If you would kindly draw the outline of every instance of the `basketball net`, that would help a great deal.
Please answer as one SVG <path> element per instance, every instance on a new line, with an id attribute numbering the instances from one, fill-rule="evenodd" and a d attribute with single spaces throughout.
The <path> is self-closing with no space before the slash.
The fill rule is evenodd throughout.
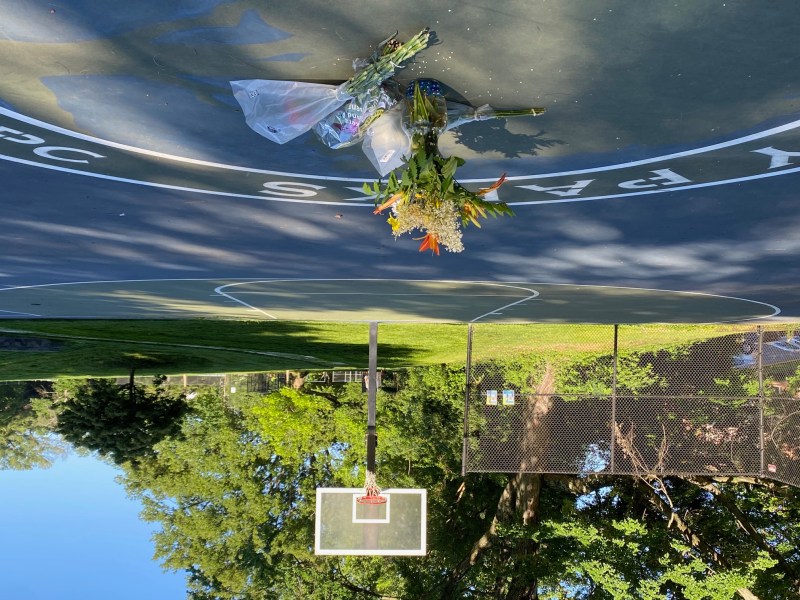
<path id="1" fill-rule="evenodd" d="M 355 500 L 360 504 L 383 504 L 387 501 L 386 497 L 381 495 L 381 490 L 377 485 L 375 473 L 368 470 L 366 473 L 364 489 L 364 494 Z"/>

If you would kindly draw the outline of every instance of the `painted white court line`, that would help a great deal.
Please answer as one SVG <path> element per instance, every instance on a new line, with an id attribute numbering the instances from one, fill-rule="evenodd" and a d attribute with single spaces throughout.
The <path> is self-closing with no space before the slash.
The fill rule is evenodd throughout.
<path id="1" fill-rule="evenodd" d="M 727 141 L 678 152 L 640 160 L 597 167 L 577 170 L 540 174 L 507 177 L 507 180 L 533 179 L 601 172 L 645 165 L 668 160 L 686 157 L 732 147 L 795 129 L 800 127 L 800 119 L 785 124 L 744 136 L 732 139 Z M 462 180 L 466 182 L 482 182 L 491 180 L 479 180 Z"/>
<path id="2" fill-rule="evenodd" d="M 309 204 L 321 204 L 335 206 L 356 206 L 353 202 L 322 201 L 316 200 L 305 200 L 280 196 L 256 195 L 236 193 L 174 185 L 120 177 L 106 174 L 69 168 L 51 164 L 36 162 L 0 154 L 0 159 L 61 172 L 80 175 L 113 181 L 163 189 L 237 198 L 278 201 L 290 203 Z M 320 176 L 314 176 L 315 179 L 329 180 L 335 178 Z M 357 206 L 372 206 L 372 204 L 358 204 Z M 364 183 L 366 179 L 360 179 L 356 181 Z"/>
<path id="3" fill-rule="evenodd" d="M 365 182 L 363 178 L 351 178 L 286 172 L 245 167 L 179 156 L 128 145 L 88 135 L 48 123 L 5 108 L 0 107 L 0 115 L 4 115 L 20 121 L 70 137 L 137 154 L 200 166 L 204 166 L 235 171 L 272 175 L 286 176 L 298 178 L 351 182 Z M 74 171 L 83 174 L 88 174 L 84 171 Z M 31 164 L 44 166 L 40 162 Z"/>
<path id="4" fill-rule="evenodd" d="M 463 297 L 463 293 L 385 293 L 363 292 L 288 292 L 288 293 L 305 296 L 363 296 L 394 297 L 402 297 L 429 296 L 434 295 L 437 297 L 452 297 L 456 298 Z M 480 294 L 470 294 L 469 298 L 492 298 L 515 297 L 511 294 L 492 293 L 482 293 Z M 271 295 L 275 292 L 261 291 L 239 291 L 236 295 L 249 295 L 253 296 L 260 295 Z"/>
<path id="5" fill-rule="evenodd" d="M 785 169 L 775 172 L 770 172 L 736 178 L 725 180 L 719 180 L 689 185 L 678 185 L 667 188 L 656 189 L 605 195 L 599 196 L 591 196 L 576 198 L 568 198 L 552 199 L 533 201 L 509 202 L 508 206 L 519 206 L 545 204 L 564 203 L 579 202 L 637 196 L 662 193 L 673 191 L 680 191 L 710 187 L 735 183 L 741 183 L 769 177 L 773 177 L 793 173 L 800 172 L 800 167 Z"/>
<path id="6" fill-rule="evenodd" d="M 473 320 L 477 320 L 485 316 L 536 297 L 540 294 L 534 290 L 510 284 L 490 282 L 444 280 L 397 280 L 375 279 L 278 279 L 259 281 L 249 281 L 218 286 L 214 291 L 233 299 L 237 298 L 221 291 L 225 288 L 262 283 L 301 282 L 388 282 L 392 284 L 405 283 L 439 283 L 465 285 L 477 285 L 499 287 L 513 289 L 519 289 L 534 294 L 515 302 L 500 307 Z M 419 293 L 415 294 L 401 293 L 365 293 L 357 292 L 328 294 L 324 292 L 318 293 L 302 293 L 302 295 L 355 295 L 390 297 L 397 296 L 440 296 L 435 290 L 430 293 Z M 269 316 L 270 314 L 255 308 L 241 300 L 236 300 L 242 304 Z M 442 294 L 448 296 L 464 297 L 464 293 L 459 294 Z M 243 292 L 253 294 L 269 294 L 269 292 Z M 497 297 L 500 295 L 493 295 L 489 297 Z"/>
<path id="7" fill-rule="evenodd" d="M 225 278 L 160 278 L 138 279 L 98 280 L 88 280 L 26 285 L 12 286 L 5 286 L 0 288 L 0 292 L 10 290 L 31 289 L 62 286 L 73 286 L 89 284 L 145 283 L 152 282 L 179 282 L 194 281 L 198 282 L 219 281 L 231 281 L 244 282 L 253 280 L 264 281 L 270 281 L 266 278 L 258 278 L 229 277 Z"/>
<path id="8" fill-rule="evenodd" d="M 502 314 L 501 311 L 511 307 L 536 298 L 540 295 L 538 291 L 527 288 L 520 288 L 522 287 L 516 289 L 522 289 L 532 294 L 527 297 L 505 305 L 495 309 L 471 320 L 470 323 L 474 323 L 487 316 L 492 315 Z"/>
<path id="9" fill-rule="evenodd" d="M 76 132 L 0 107 L 0 114 L 37 127 L 77 139 L 139 155 L 172 161 L 176 163 L 236 172 L 241 172 L 308 180 L 362 183 L 373 179 L 343 177 L 252 168 L 179 156 L 132 146 Z M 0 159 L 61 172 L 81 175 L 130 184 L 209 195 L 252 200 L 264 200 L 300 204 L 318 204 L 338 206 L 372 207 L 371 196 L 360 196 L 343 200 L 326 200 L 297 198 L 285 195 L 273 196 L 179 186 L 83 170 L 6 155 L 0 155 Z M 608 172 L 631 168 L 704 154 L 748 143 L 796 129 L 800 126 L 800 120 L 795 120 L 784 124 L 722 142 L 643 159 L 582 169 L 510 176 L 506 180 L 513 182 Z M 548 198 L 544 200 L 524 200 L 508 203 L 512 206 L 582 202 L 666 193 L 740 183 L 800 172 L 800 166 L 728 179 L 611 194 L 581 197 Z M 483 184 L 495 178 L 462 179 L 463 183 Z M 346 189 L 359 190 L 359 186 Z"/>
<path id="10" fill-rule="evenodd" d="M 419 283 L 439 283 L 520 286 L 553 286 L 595 289 L 612 289 L 657 292 L 733 300 L 764 306 L 771 310 L 770 314 L 731 320 L 705 322 L 701 324 L 732 323 L 765 319 L 777 316 L 782 312 L 777 306 L 764 302 L 738 297 L 701 292 L 683 291 L 654 288 L 642 288 L 627 286 L 534 282 L 491 282 L 452 280 L 393 280 L 370 278 L 359 279 L 347 278 L 336 279 L 332 278 L 252 278 L 221 277 L 217 278 L 165 278 L 82 281 L 55 283 L 0 287 L 0 293 L 9 291 L 64 286 L 71 286 L 97 284 L 151 283 L 166 282 L 212 282 L 229 281 L 234 282 L 219 286 L 214 290 L 221 295 L 227 295 L 216 290 L 253 283 L 308 282 L 383 282 L 402 283 L 406 282 Z M 260 312 L 264 312 L 249 306 L 247 307 Z M 519 287 L 531 292 L 528 287 Z M 492 312 L 496 312 L 506 307 L 501 307 Z M 263 313 L 272 318 L 277 318 L 267 313 Z M 240 304 L 244 304 L 234 298 Z"/>
<path id="11" fill-rule="evenodd" d="M 252 168 L 195 159 L 149 150 L 91 136 L 57 126 L 2 107 L 0 107 L 0 114 L 56 133 L 133 153 L 201 166 L 244 172 L 285 176 L 297 178 L 336 181 L 356 182 L 360 183 L 367 180 L 360 178 L 352 178 L 296 173 Z M 549 173 L 544 173 L 507 177 L 511 181 L 525 179 L 536 179 L 599 172 L 629 168 L 677 158 L 681 158 L 722 149 L 760 139 L 800 127 L 800 120 L 796 120 L 778 126 L 727 141 L 678 152 L 640 160 L 614 164 L 591 168 Z M 494 177 L 489 179 L 466 179 L 462 182 L 482 183 L 496 180 Z M 73 171 L 82 174 L 90 174 L 84 171 Z M 42 163 L 31 163 L 42 167 Z"/>
<path id="12" fill-rule="evenodd" d="M 363 202 L 327 200 L 307 200 L 282 196 L 256 195 L 188 187 L 121 177 L 27 160 L 0 154 L 0 159 L 50 170 L 148 187 L 243 199 L 273 201 L 294 204 L 310 204 L 332 206 L 344 206 L 366 208 L 373 208 L 374 204 L 366 202 L 375 196 L 365 196 L 349 200 L 358 200 Z M 526 206 L 530 205 L 583 202 L 675 192 L 740 183 L 800 172 L 799 167 L 723 180 L 719 180 L 687 185 L 676 185 L 665 188 L 635 191 L 628 191 L 616 194 L 570 198 L 550 198 L 539 200 L 508 202 L 508 206 Z M 602 172 L 625 168 L 635 163 L 622 163 L 597 168 L 552 174 L 540 174 L 508 177 L 507 180 L 525 180 L 591 172 Z M 287 176 L 316 180 L 335 180 L 344 178 L 286 173 L 278 173 Z M 462 183 L 487 183 L 495 179 L 463 179 Z M 653 163 L 662 160 L 663 156 L 636 162 L 638 163 Z M 234 170 L 259 171 L 255 169 L 220 165 Z M 350 179 L 360 183 L 375 181 L 372 179 Z M 690 151 L 686 155 L 699 153 L 698 152 Z"/>
<path id="13" fill-rule="evenodd" d="M 243 285 L 241 284 L 226 284 L 228 285 L 219 286 L 213 290 L 216 291 L 214 292 L 227 298 L 231 301 L 239 304 L 253 311 L 258 312 L 277 321 L 278 317 L 277 317 L 265 311 L 255 307 L 248 303 L 235 297 L 230 295 L 223 291 L 222 292 L 223 288 L 235 285 Z M 259 282 L 247 282 L 250 283 L 261 283 Z"/>
<path id="14" fill-rule="evenodd" d="M 644 288 L 624 286 L 597 285 L 583 284 L 547 283 L 539 282 L 537 283 L 529 283 L 526 285 L 540 285 L 570 287 L 588 288 L 611 289 L 642 291 L 660 292 L 684 295 L 699 296 L 732 300 L 761 305 L 773 310 L 771 314 L 740 319 L 723 321 L 714 321 L 702 323 L 695 323 L 698 325 L 708 325 L 724 323 L 733 323 L 770 318 L 778 315 L 782 311 L 777 307 L 768 303 L 744 298 L 708 293 L 700 292 L 669 290 L 656 288 Z"/>
<path id="15" fill-rule="evenodd" d="M 7 314 L 12 316 L 17 315 L 35 317 L 39 317 L 42 315 L 36 314 L 17 311 L 0 310 L 0 313 L 7 313 Z"/>

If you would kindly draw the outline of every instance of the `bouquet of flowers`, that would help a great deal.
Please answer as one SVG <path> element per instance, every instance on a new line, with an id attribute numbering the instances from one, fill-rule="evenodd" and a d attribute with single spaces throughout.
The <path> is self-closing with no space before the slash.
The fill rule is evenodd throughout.
<path id="1" fill-rule="evenodd" d="M 416 230 L 422 233 L 420 251 L 430 250 L 438 256 L 441 246 L 451 252 L 463 251 L 462 227 L 472 224 L 480 228 L 479 219 L 491 216 L 513 215 L 513 211 L 504 203 L 488 201 L 485 196 L 502 185 L 505 180 L 505 174 L 490 187 L 473 192 L 461 185 L 455 178 L 456 170 L 466 162 L 458 157 L 443 158 L 438 149 L 438 137 L 447 125 L 447 106 L 443 97 L 424 92 L 417 81 L 414 85 L 411 101 L 407 103 L 406 124 L 411 140 L 411 154 L 405 158 L 405 164 L 399 177 L 393 170 L 386 183 L 363 184 L 365 193 L 374 194 L 377 207 L 374 212 L 379 215 L 384 209 L 391 209 L 391 214 L 387 220 L 395 237 Z"/>
<path id="2" fill-rule="evenodd" d="M 475 120 L 542 114 L 546 109 L 499 110 L 487 105 L 476 108 L 456 103 L 447 103 L 441 92 L 441 85 L 436 80 L 422 79 L 412 82 L 403 100 L 392 77 L 397 69 L 429 44 L 431 33 L 426 27 L 406 43 L 399 42 L 395 34 L 383 41 L 368 59 L 354 61 L 355 76 L 338 86 L 288 81 L 260 80 L 232 81 L 231 85 L 249 126 L 258 133 L 280 145 L 313 128 L 320 139 L 331 148 L 340 148 L 362 141 L 364 152 L 382 176 L 389 175 L 386 183 L 364 184 L 364 191 L 376 198 L 376 214 L 391 208 L 388 220 L 395 237 L 417 230 L 422 233 L 420 251 L 430 250 L 438 256 L 441 246 L 451 252 L 463 251 L 462 228 L 470 224 L 480 227 L 479 219 L 514 214 L 506 204 L 489 200 L 486 196 L 505 182 L 505 174 L 490 187 L 472 192 L 455 180 L 456 170 L 466 162 L 458 157 L 443 157 L 438 150 L 438 136 L 447 129 Z M 398 177 L 394 171 L 403 168 Z"/>
<path id="3" fill-rule="evenodd" d="M 357 72 L 351 79 L 338 86 L 293 81 L 251 80 L 232 81 L 231 85 L 236 99 L 242 108 L 247 123 L 254 131 L 276 143 L 283 144 L 309 130 L 321 121 L 347 104 L 365 105 L 367 109 L 354 110 L 350 112 L 362 119 L 365 112 L 374 112 L 396 101 L 382 84 L 392 76 L 407 61 L 427 46 L 430 36 L 430 30 L 425 28 L 405 43 L 401 43 L 393 36 L 383 41 L 369 59 L 354 61 Z M 322 131 L 321 139 L 327 143 Z"/>
<path id="4" fill-rule="evenodd" d="M 372 120 L 362 135 L 363 139 L 362 150 L 378 172 L 383 178 L 392 171 L 403 166 L 406 157 L 411 154 L 411 134 L 407 123 L 408 103 L 413 102 L 415 85 L 420 84 L 422 93 L 429 97 L 442 98 L 441 84 L 437 81 L 429 79 L 420 79 L 412 82 L 406 90 L 406 100 L 384 111 L 378 120 Z M 446 100 L 446 121 L 445 130 L 454 129 L 466 123 L 491 119 L 521 116 L 539 116 L 547 110 L 543 108 L 513 109 L 498 109 L 486 104 L 475 108 L 468 105 Z"/>

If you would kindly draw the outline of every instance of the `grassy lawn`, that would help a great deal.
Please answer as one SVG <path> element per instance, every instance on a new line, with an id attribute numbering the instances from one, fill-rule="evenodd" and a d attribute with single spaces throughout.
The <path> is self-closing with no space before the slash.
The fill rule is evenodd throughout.
<path id="1" fill-rule="evenodd" d="M 141 375 L 156 374 L 247 372 L 290 369 L 364 368 L 368 361 L 368 323 L 201 320 L 152 321 L 136 320 L 103 321 L 71 320 L 10 320 L 0 322 L 0 335 L 18 337 L 31 336 L 48 337 L 65 343 L 58 352 L 0 352 L 0 380 L 44 379 L 62 376 L 124 376 L 133 365 Z M 509 357 L 529 353 L 551 353 L 612 352 L 613 327 L 609 325 L 497 325 L 481 324 L 474 327 L 473 357 L 477 359 Z M 379 367 L 394 368 L 441 363 L 465 363 L 467 326 L 462 324 L 381 324 L 379 328 Z M 754 329 L 755 325 L 694 325 L 650 326 L 621 326 L 619 337 L 620 348 L 646 350 Z"/>
<path id="2" fill-rule="evenodd" d="M 322 323 L 314 322 L 191 320 L 169 321 L 3 321 L 0 325 L 0 335 L 19 337 L 34 335 L 56 339 L 65 344 L 59 352 L 0 352 L 0 380 L 47 378 L 62 376 L 123 376 L 133 364 L 141 375 L 156 374 L 244 372 L 291 369 L 360 368 L 368 365 L 368 323 Z M 393 368 L 445 362 L 465 362 L 466 326 L 462 325 L 381 325 L 379 332 L 379 366 Z M 24 331 L 28 333 L 12 333 L 8 330 Z"/>
<path id="3" fill-rule="evenodd" d="M 474 326 L 473 341 L 473 355 L 479 358 L 505 358 L 520 354 L 535 352 L 542 354 L 591 353 L 613 353 L 614 331 L 613 325 L 571 324 L 536 324 L 502 325 L 480 324 Z M 675 325 L 650 324 L 638 325 L 620 325 L 618 335 L 618 346 L 621 351 L 627 350 L 648 351 L 735 333 L 754 331 L 756 326 L 751 324 Z M 783 324 L 777 329 L 787 329 Z"/>

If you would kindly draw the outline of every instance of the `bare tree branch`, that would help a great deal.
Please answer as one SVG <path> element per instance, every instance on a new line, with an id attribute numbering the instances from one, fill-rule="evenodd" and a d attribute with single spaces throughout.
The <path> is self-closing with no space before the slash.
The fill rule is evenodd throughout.
<path id="1" fill-rule="evenodd" d="M 668 518 L 667 529 L 674 524 L 683 537 L 692 547 L 706 556 L 715 564 L 727 570 L 731 568 L 729 561 L 711 545 L 707 542 L 684 521 L 676 510 L 661 477 L 654 473 L 662 471 L 668 451 L 666 430 L 663 435 L 659 450 L 657 463 L 652 469 L 647 466 L 633 443 L 634 431 L 630 430 L 627 435 L 623 435 L 619 424 L 615 423 L 617 438 L 622 450 L 629 458 L 637 475 L 639 488 L 646 492 L 649 501 L 664 517 Z M 760 600 L 750 589 L 744 587 L 736 590 L 743 600 Z M 699 483 L 695 483 L 714 493 L 719 492 L 718 488 L 709 482 L 707 489 Z M 718 492 L 713 492 L 710 488 L 714 488 Z"/>
<path id="2" fill-rule="evenodd" d="M 640 480 L 638 483 L 638 487 L 646 492 L 649 502 L 669 521 L 668 527 L 674 523 L 676 528 L 687 543 L 708 557 L 721 568 L 730 569 L 730 564 L 726 558 L 719 553 L 709 544 L 704 541 L 681 517 L 656 491 L 653 487 L 645 482 Z"/>
<path id="3" fill-rule="evenodd" d="M 793 584 L 796 588 L 800 588 L 800 575 L 794 565 L 788 562 L 764 537 L 756 528 L 745 513 L 737 506 L 735 500 L 727 493 L 712 483 L 703 483 L 689 477 L 688 481 L 713 494 L 720 504 L 725 508 L 760 549 L 768 553 L 792 579 Z"/>

